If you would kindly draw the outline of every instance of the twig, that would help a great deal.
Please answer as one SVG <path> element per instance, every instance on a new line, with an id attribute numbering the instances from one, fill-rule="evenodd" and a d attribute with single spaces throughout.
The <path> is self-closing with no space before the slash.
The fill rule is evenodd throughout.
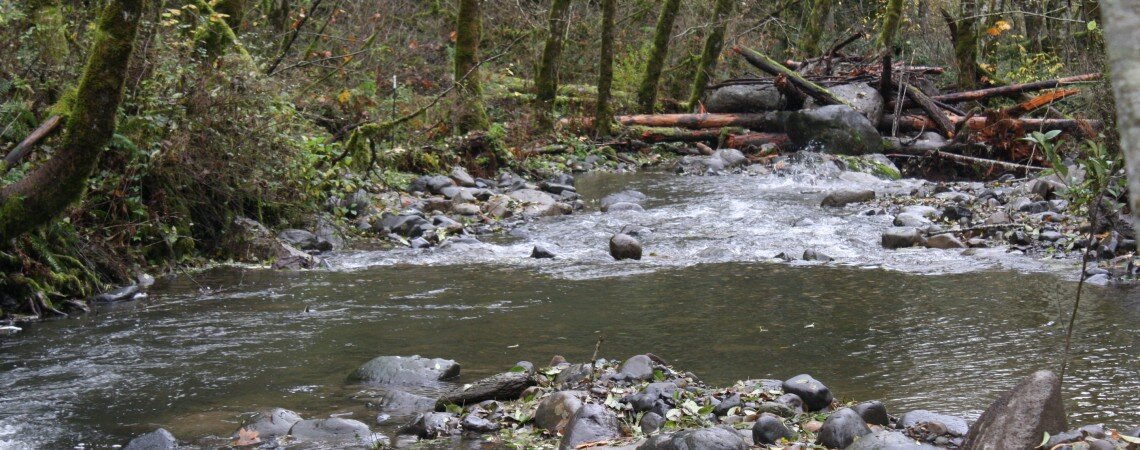
<path id="1" fill-rule="evenodd" d="M 15 147 L 3 160 L 7 168 L 13 167 L 30 153 L 30 151 L 37 143 L 57 130 L 62 121 L 62 117 L 58 115 L 54 115 L 49 118 Z M 6 167 L 0 174 L 7 172 Z"/>
<path id="2" fill-rule="evenodd" d="M 297 37 L 304 25 L 315 12 L 323 0 L 314 0 L 307 13 L 301 19 L 291 34 L 281 52 L 270 65 L 266 71 L 267 75 L 272 76 L 274 73 L 277 67 L 287 55 Z"/>
<path id="3" fill-rule="evenodd" d="M 1075 322 L 1080 304 L 1083 287 L 1087 278 L 1088 252 L 1088 248 L 1092 246 L 1093 240 L 1097 227 L 1100 209 L 1105 190 L 1101 189 L 1091 211 L 1090 226 L 1088 237 L 1088 245 L 1082 253 L 1082 260 L 1080 280 L 1079 279 L 1073 310 L 1068 325 L 1066 334 L 1065 345 L 1059 379 L 1062 383 L 1066 372 L 1070 353 L 1072 336 L 1075 326 Z"/>

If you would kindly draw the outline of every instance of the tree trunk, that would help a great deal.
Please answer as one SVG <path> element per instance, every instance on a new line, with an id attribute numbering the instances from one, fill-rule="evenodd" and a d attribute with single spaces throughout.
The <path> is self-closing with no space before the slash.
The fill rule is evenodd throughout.
<path id="1" fill-rule="evenodd" d="M 804 37 L 801 45 L 805 58 L 816 57 L 820 55 L 819 41 L 826 26 L 826 22 L 830 12 L 831 4 L 831 0 L 815 0 L 813 3 L 805 24 Z"/>
<path id="2" fill-rule="evenodd" d="M 482 25 L 481 0 L 459 0 L 459 11 L 456 24 L 455 71 L 454 75 L 459 99 L 453 120 L 455 128 L 461 133 L 467 133 L 473 131 L 486 131 L 490 126 L 481 98 L 482 92 L 478 64 L 478 51 L 481 37 Z"/>
<path id="3" fill-rule="evenodd" d="M 878 46 L 888 53 L 892 51 L 893 41 L 898 32 L 902 22 L 902 16 L 904 4 L 904 0 L 888 0 L 883 22 L 883 26 L 878 41 Z"/>
<path id="4" fill-rule="evenodd" d="M 954 51 L 958 89 L 971 89 L 977 86 L 979 78 L 977 61 L 978 43 L 978 36 L 976 28 L 977 19 L 973 17 L 976 12 L 976 0 L 962 0 L 960 4 L 958 18 L 953 18 L 943 9 L 942 13 L 950 29 Z"/>
<path id="5" fill-rule="evenodd" d="M 269 23 L 275 32 L 280 33 L 285 31 L 288 25 L 288 21 L 291 7 L 289 0 L 267 0 L 268 4 L 267 18 Z"/>
<path id="6" fill-rule="evenodd" d="M 637 101 L 640 111 L 648 114 L 654 111 L 659 83 L 664 63 L 665 64 L 673 25 L 680 5 L 680 0 L 666 0 L 660 12 L 656 26 L 651 54 L 646 64 L 645 72 L 637 96 Z"/>
<path id="7" fill-rule="evenodd" d="M 613 74 L 614 21 L 615 21 L 617 0 L 602 0 L 602 12 L 601 41 L 599 61 L 598 93 L 595 116 L 595 131 L 597 136 L 608 136 L 611 130 L 612 114 L 610 102 Z"/>
<path id="8" fill-rule="evenodd" d="M 690 111 L 700 102 L 709 82 L 713 77 L 723 46 L 728 17 L 732 13 L 733 5 L 733 0 L 716 0 L 714 11 L 712 29 L 706 39 L 701 58 L 687 106 Z"/>
<path id="9" fill-rule="evenodd" d="M 1117 124 L 1121 140 L 1120 147 L 1125 156 L 1128 175 L 1128 190 L 1130 194 L 1130 206 L 1133 217 L 1140 217 L 1140 47 L 1135 44 L 1140 41 L 1140 2 L 1132 0 L 1102 0 L 1101 5 L 1104 27 L 1104 34 L 1109 58 L 1111 77 L 1117 111 Z"/>
<path id="10" fill-rule="evenodd" d="M 207 0 L 199 0 L 198 5 L 201 11 L 205 16 L 205 22 L 199 26 L 195 36 L 195 46 L 204 54 L 205 63 L 209 65 L 225 54 L 226 50 L 232 46 L 236 46 L 243 59 L 252 64 L 252 58 L 243 46 L 238 44 L 235 29 L 241 22 L 241 16 L 244 12 L 244 0 L 219 0 L 212 7 Z M 224 20 L 219 19 L 224 16 Z"/>
<path id="11" fill-rule="evenodd" d="M 69 116 L 62 144 L 56 154 L 49 160 L 19 181 L 0 190 L 0 242 L 5 242 L 49 222 L 80 197 L 88 179 L 98 162 L 103 150 L 114 133 L 116 116 L 139 22 L 144 8 L 145 0 L 110 0 L 101 14 L 87 64 L 79 83 L 73 108 Z"/>
<path id="12" fill-rule="evenodd" d="M 546 40 L 539 69 L 535 81 L 536 96 L 535 101 L 535 112 L 539 128 L 545 131 L 550 129 L 552 125 L 552 114 L 558 86 L 558 67 L 564 39 L 569 21 L 569 11 L 572 0 L 553 0 L 549 16 L 549 34 Z"/>

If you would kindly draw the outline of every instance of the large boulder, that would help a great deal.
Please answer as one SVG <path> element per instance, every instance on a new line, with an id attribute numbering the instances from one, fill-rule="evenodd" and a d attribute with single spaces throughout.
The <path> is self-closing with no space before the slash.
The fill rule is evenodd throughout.
<path id="1" fill-rule="evenodd" d="M 607 212 L 611 206 L 620 203 L 631 203 L 640 205 L 646 200 L 647 196 L 639 191 L 631 190 L 625 190 L 605 196 L 600 201 L 600 208 L 602 212 Z"/>
<path id="2" fill-rule="evenodd" d="M 617 416 L 603 405 L 593 404 L 585 404 L 579 408 L 564 429 L 564 434 L 559 445 L 559 450 L 566 450 L 576 448 L 579 444 L 619 438 L 621 434 Z"/>
<path id="3" fill-rule="evenodd" d="M 350 378 L 355 381 L 360 381 L 373 384 L 419 386 L 428 386 L 436 384 L 440 381 L 459 377 L 460 365 L 453 360 L 421 358 L 418 354 L 409 357 L 401 356 L 380 356 L 369 361 L 356 370 Z"/>
<path id="4" fill-rule="evenodd" d="M 831 87 L 827 89 L 838 98 L 844 101 L 855 110 L 869 119 L 873 124 L 877 124 L 882 117 L 884 108 L 884 100 L 879 91 L 866 83 L 850 83 Z M 813 108 L 817 105 L 814 99 L 810 98 L 804 104 L 804 108 Z"/>
<path id="5" fill-rule="evenodd" d="M 969 429 L 962 449 L 969 450 L 988 450 L 1034 448 L 1041 442 L 1045 433 L 1056 434 L 1069 428 L 1060 391 L 1061 384 L 1059 378 L 1051 371 L 1038 371 L 1028 377 L 990 405 Z"/>
<path id="6" fill-rule="evenodd" d="M 805 374 L 801 374 L 784 381 L 782 385 L 784 392 L 794 394 L 801 398 L 809 411 L 819 411 L 829 406 L 832 402 L 834 398 L 829 388 L 809 375 Z"/>
<path id="7" fill-rule="evenodd" d="M 487 400 L 513 400 L 518 399 L 522 392 L 527 388 L 535 385 L 535 381 L 527 372 L 505 372 L 488 377 L 463 386 L 446 393 L 439 398 L 436 404 L 436 411 L 444 411 L 449 403 L 462 406 L 481 402 Z"/>
<path id="8" fill-rule="evenodd" d="M 623 380 L 630 381 L 644 381 L 652 379 L 654 374 L 653 363 L 650 357 L 646 355 L 636 355 L 626 360 L 619 368 L 619 375 Z"/>
<path id="9" fill-rule="evenodd" d="M 828 448 L 837 449 L 848 448 L 857 438 L 873 433 L 859 414 L 850 408 L 842 408 L 831 414 L 824 423 L 817 436 L 817 442 Z"/>
<path id="10" fill-rule="evenodd" d="M 882 152 L 882 138 L 875 126 L 869 119 L 850 107 L 843 105 L 829 105 L 817 109 L 796 111 L 790 114 L 786 120 L 786 130 L 793 144 L 799 147 L 833 154 L 856 155 Z"/>
<path id="11" fill-rule="evenodd" d="M 453 414 L 440 412 L 430 412 L 418 415 L 411 423 L 400 428 L 396 433 L 414 435 L 424 439 L 433 439 L 442 436 L 451 434 L 456 431 L 460 422 Z"/>
<path id="12" fill-rule="evenodd" d="M 573 416 L 582 405 L 582 399 L 588 395 L 583 391 L 559 391 L 548 396 L 541 401 L 537 408 L 534 419 L 537 426 L 546 430 L 552 434 L 556 434 L 565 427 Z"/>
<path id="13" fill-rule="evenodd" d="M 298 441 L 317 442 L 367 442 L 373 437 L 368 425 L 356 420 L 337 418 L 328 418 L 326 419 L 310 419 L 297 422 L 290 431 L 290 435 Z"/>
<path id="14" fill-rule="evenodd" d="M 661 434 L 652 437 L 636 448 L 639 450 L 747 450 L 749 446 L 741 435 L 731 428 L 713 427 L 709 428 L 685 430 L 670 434 Z"/>
<path id="15" fill-rule="evenodd" d="M 882 402 L 875 400 L 861 403 L 851 408 L 859 414 L 865 421 L 870 424 L 885 426 L 890 425 L 890 419 L 885 406 Z"/>
<path id="16" fill-rule="evenodd" d="M 519 189 L 509 193 L 508 196 L 523 205 L 522 216 L 530 218 L 562 214 L 563 210 L 558 206 L 555 198 L 548 193 L 533 189 Z"/>
<path id="17" fill-rule="evenodd" d="M 776 111 L 783 110 L 787 103 L 785 98 L 772 84 L 754 84 L 750 85 L 729 85 L 715 89 L 706 96 L 704 105 L 708 113 L 752 113 L 766 111 Z"/>
<path id="18" fill-rule="evenodd" d="M 138 436 L 129 441 L 127 445 L 123 447 L 123 450 L 169 450 L 178 448 L 177 441 L 173 435 L 165 429 L 160 428 L 155 431 Z"/>

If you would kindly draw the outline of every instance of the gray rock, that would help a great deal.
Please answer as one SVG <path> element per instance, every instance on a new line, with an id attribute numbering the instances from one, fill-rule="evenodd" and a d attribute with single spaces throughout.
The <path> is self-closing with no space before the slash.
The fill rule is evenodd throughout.
<path id="1" fill-rule="evenodd" d="M 743 437 L 731 428 L 714 427 L 699 429 L 685 430 L 670 434 L 661 434 L 652 437 L 636 448 L 638 450 L 746 450 L 748 446 Z"/>
<path id="2" fill-rule="evenodd" d="M 618 203 L 628 203 L 641 204 L 647 199 L 646 195 L 638 191 L 632 190 L 623 191 L 608 195 L 604 197 L 600 200 L 600 207 L 603 212 L 607 211 L 609 206 Z"/>
<path id="3" fill-rule="evenodd" d="M 817 435 L 817 442 L 828 448 L 841 449 L 846 448 L 858 438 L 873 433 L 858 413 L 849 408 L 842 408 L 832 413 L 826 420 Z"/>
<path id="4" fill-rule="evenodd" d="M 469 414 L 462 420 L 461 425 L 464 430 L 479 433 L 489 433 L 497 431 L 500 429 L 500 425 L 496 422 L 491 421 L 485 418 L 479 417 L 473 414 Z"/>
<path id="5" fill-rule="evenodd" d="M 957 249 L 966 248 L 967 246 L 953 235 L 948 233 L 934 235 L 926 239 L 925 244 L 928 248 L 943 249 Z"/>
<path id="6" fill-rule="evenodd" d="M 561 195 L 567 192 L 576 193 L 575 187 L 568 185 L 550 182 L 544 182 L 540 184 L 540 188 L 544 191 L 556 195 Z"/>
<path id="7" fill-rule="evenodd" d="M 578 444 L 613 439 L 621 436 L 618 420 L 615 414 L 602 405 L 594 404 L 584 404 L 576 412 L 564 429 L 564 434 L 559 445 L 559 450 L 567 450 L 575 448 Z"/>
<path id="8" fill-rule="evenodd" d="M 796 436 L 784 423 L 782 419 L 774 415 L 766 414 L 762 414 L 753 425 L 752 430 L 752 436 L 754 444 L 759 445 L 767 445 L 776 444 L 782 439 L 795 440 Z"/>
<path id="9" fill-rule="evenodd" d="M 835 191 L 828 194 L 821 202 L 821 206 L 826 207 L 842 207 L 851 203 L 866 202 L 875 199 L 875 191 L 867 189 L 860 190 L 848 189 Z"/>
<path id="10" fill-rule="evenodd" d="M 459 421 L 451 413 L 435 412 L 431 412 L 418 415 L 411 423 L 400 428 L 397 433 L 414 435 L 424 439 L 433 439 L 443 436 L 449 435 L 456 431 L 456 427 Z"/>
<path id="11" fill-rule="evenodd" d="M 945 429 L 948 435 L 960 437 L 966 435 L 968 428 L 966 421 L 958 417 L 940 414 L 925 410 L 914 410 L 906 413 L 900 418 L 898 424 L 899 428 L 905 429 L 934 423 L 941 424 L 941 429 Z M 1039 439 L 1037 443 L 1041 443 Z"/>
<path id="12" fill-rule="evenodd" d="M 640 412 L 652 410 L 659 400 L 672 399 L 673 394 L 679 389 L 675 383 L 669 382 L 657 382 L 648 384 L 640 393 L 630 395 L 624 398 L 623 401 L 629 403 L 635 412 Z"/>
<path id="13" fill-rule="evenodd" d="M 822 383 L 807 374 L 800 374 L 783 382 L 782 386 L 785 393 L 790 393 L 799 396 L 810 411 L 816 411 L 821 410 L 829 406 L 832 402 L 834 398 L 830 390 Z"/>
<path id="14" fill-rule="evenodd" d="M 556 387 L 563 388 L 577 383 L 588 378 L 592 372 L 591 366 L 587 364 L 575 364 L 563 369 L 555 378 L 554 383 Z"/>
<path id="15" fill-rule="evenodd" d="M 450 173 L 450 177 L 457 185 L 465 187 L 476 187 L 476 181 L 466 170 L 466 169 L 460 166 L 455 166 Z"/>
<path id="16" fill-rule="evenodd" d="M 803 252 L 802 259 L 806 261 L 811 261 L 830 262 L 834 260 L 834 258 L 813 249 L 808 249 Z"/>
<path id="17" fill-rule="evenodd" d="M 257 432 L 259 436 L 263 439 L 276 436 L 285 436 L 296 423 L 302 420 L 301 416 L 293 411 L 281 408 L 273 408 L 273 409 L 261 411 L 251 419 L 249 423 L 242 427 L 242 428 Z"/>
<path id="18" fill-rule="evenodd" d="M 858 155 L 883 152 L 882 138 L 875 126 L 868 118 L 848 106 L 840 105 L 831 105 L 812 110 L 803 110 L 790 113 L 786 120 L 786 130 L 793 144 L 799 147 L 817 149 L 822 152 L 835 154 Z"/>
<path id="19" fill-rule="evenodd" d="M 894 226 L 905 227 L 922 227 L 932 223 L 930 220 L 920 215 L 904 212 L 895 216 L 893 223 Z"/>
<path id="20" fill-rule="evenodd" d="M 871 123 L 877 124 L 883 116 L 884 100 L 878 90 L 865 83 L 850 83 L 828 87 L 829 91 L 852 107 L 858 112 L 868 118 Z M 816 104 L 815 100 L 809 97 L 805 103 L 803 108 L 813 108 Z"/>
<path id="21" fill-rule="evenodd" d="M 725 149 L 721 149 L 716 151 L 713 156 L 722 160 L 726 168 L 731 168 L 739 166 L 746 162 L 747 160 L 745 156 L 741 151 L 736 149 L 727 148 Z"/>
<path id="22" fill-rule="evenodd" d="M 911 438 L 900 432 L 883 430 L 869 435 L 865 435 L 859 438 L 852 444 L 845 449 L 847 450 L 938 450 L 941 448 L 919 442 Z"/>
<path id="23" fill-rule="evenodd" d="M 1055 231 L 1048 230 L 1046 231 L 1042 231 L 1038 236 L 1040 240 L 1047 242 L 1055 242 L 1061 239 L 1064 236 L 1060 233 Z"/>
<path id="24" fill-rule="evenodd" d="M 1046 432 L 1053 434 L 1066 430 L 1068 425 L 1060 390 L 1060 379 L 1050 371 L 1038 371 L 1021 382 L 989 406 L 970 428 L 963 446 L 964 450 L 977 450 L 1027 448 L 1033 448 L 1037 446 Z"/>
<path id="25" fill-rule="evenodd" d="M 278 238 L 288 244 L 301 249 L 312 249 L 316 247 L 317 243 L 317 239 L 316 235 L 306 230 L 294 229 L 288 229 L 278 233 Z"/>
<path id="26" fill-rule="evenodd" d="M 619 373 L 625 381 L 645 381 L 653 378 L 653 364 L 651 359 L 645 355 L 636 355 L 625 361 L 619 368 Z"/>
<path id="27" fill-rule="evenodd" d="M 336 418 L 328 418 L 326 419 L 312 419 L 300 421 L 293 425 L 289 434 L 298 441 L 317 442 L 367 442 L 373 437 L 368 425 L 356 420 Z"/>
<path id="28" fill-rule="evenodd" d="M 642 248 L 640 243 L 634 238 L 626 234 L 619 233 L 614 235 L 609 242 L 609 251 L 612 257 L 616 260 L 631 259 L 640 260 L 642 256 Z"/>
<path id="29" fill-rule="evenodd" d="M 460 203 L 452 205 L 451 211 L 456 214 L 464 216 L 475 216 L 479 215 L 481 211 L 478 205 L 467 203 Z"/>
<path id="30" fill-rule="evenodd" d="M 425 181 L 427 191 L 433 194 L 442 194 L 444 188 L 455 186 L 457 184 L 452 179 L 446 176 L 438 175 L 427 177 Z"/>
<path id="31" fill-rule="evenodd" d="M 441 228 L 447 231 L 447 232 L 455 234 L 463 231 L 465 227 L 462 223 L 443 215 L 437 215 L 432 218 L 432 224 L 437 228 Z"/>
<path id="32" fill-rule="evenodd" d="M 922 242 L 922 237 L 918 230 L 913 228 L 895 228 L 884 232 L 881 237 L 881 243 L 884 248 L 893 249 L 912 247 Z"/>
<path id="33" fill-rule="evenodd" d="M 939 210 L 933 207 L 924 205 L 911 205 L 903 208 L 901 212 L 903 213 L 912 214 L 928 219 L 933 219 L 939 216 Z"/>
<path id="34" fill-rule="evenodd" d="M 865 422 L 876 425 L 887 426 L 890 424 L 890 419 L 885 406 L 879 401 L 875 400 L 861 403 L 851 408 L 862 417 Z"/>
<path id="35" fill-rule="evenodd" d="M 535 244 L 532 249 L 530 257 L 538 259 L 555 258 L 556 255 L 544 244 Z"/>
<path id="36" fill-rule="evenodd" d="M 452 360 L 423 358 L 417 355 L 408 357 L 402 356 L 380 356 L 369 361 L 356 370 L 350 378 L 354 380 L 374 384 L 420 386 L 433 386 L 439 381 L 458 377 L 460 372 L 460 365 Z"/>
<path id="37" fill-rule="evenodd" d="M 431 411 L 435 408 L 436 399 L 402 391 L 403 390 L 390 390 L 384 394 L 379 403 L 379 409 L 393 417 L 410 417 L 420 413 Z"/>
<path id="38" fill-rule="evenodd" d="M 802 400 L 799 400 L 798 396 L 791 395 L 800 403 L 788 404 L 777 402 L 762 402 L 757 407 L 757 412 L 762 413 L 768 413 L 787 418 L 792 417 L 799 412 L 803 412 L 803 407 Z"/>
<path id="39" fill-rule="evenodd" d="M 783 110 L 786 105 L 786 99 L 772 84 L 756 84 L 754 85 L 730 85 L 721 87 L 712 91 L 706 96 L 704 104 L 707 112 L 714 113 L 750 113 L 766 111 L 776 111 Z"/>
<path id="40" fill-rule="evenodd" d="M 558 202 L 548 193 L 532 189 L 520 189 L 509 193 L 508 196 L 523 205 L 522 215 L 529 218 L 556 215 L 561 213 L 560 209 L 555 205 Z"/>
<path id="41" fill-rule="evenodd" d="M 315 250 L 324 251 L 331 251 L 343 248 L 344 244 L 344 240 L 337 228 L 331 223 L 323 219 L 319 221 L 315 234 Z"/>
<path id="42" fill-rule="evenodd" d="M 534 379 L 528 374 L 524 372 L 504 372 L 467 384 L 442 395 L 436 403 L 436 411 L 443 411 L 449 403 L 462 406 L 481 402 L 487 400 L 514 400 L 519 398 L 521 393 L 527 388 L 536 384 Z"/>
<path id="43" fill-rule="evenodd" d="M 152 432 L 135 437 L 124 446 L 122 450 L 169 450 L 178 448 L 177 441 L 173 435 L 165 429 L 160 428 Z"/>
<path id="44" fill-rule="evenodd" d="M 583 391 L 559 391 L 548 396 L 539 403 L 535 413 L 535 425 L 555 435 L 566 426 L 577 411 L 583 405 L 582 401 L 588 394 Z"/>
<path id="45" fill-rule="evenodd" d="M 802 412 L 804 407 L 804 402 L 798 395 L 790 393 L 786 393 L 776 398 L 776 403 L 782 404 L 787 406 L 793 410 L 798 412 Z M 782 391 L 782 381 L 779 388 Z"/>
<path id="46" fill-rule="evenodd" d="M 739 393 L 735 393 L 722 401 L 715 406 L 712 411 L 713 414 L 718 417 L 724 416 L 728 414 L 732 408 L 741 407 L 743 404 Z"/>
<path id="47" fill-rule="evenodd" d="M 640 205 L 635 203 L 625 202 L 617 202 L 603 207 L 603 212 L 609 213 L 610 212 L 632 211 L 639 212 L 645 212 L 644 208 Z"/>
<path id="48" fill-rule="evenodd" d="M 641 430 L 644 434 L 649 435 L 661 430 L 667 422 L 665 418 L 653 412 L 648 412 L 642 416 L 640 423 Z"/>
<path id="49" fill-rule="evenodd" d="M 987 225 L 1002 225 L 1012 223 L 1010 216 L 1004 212 L 999 211 L 991 214 L 990 216 L 986 218 L 985 223 Z"/>
<path id="50" fill-rule="evenodd" d="M 133 300 L 140 291 L 139 285 L 131 285 L 120 287 L 94 296 L 92 300 L 97 303 L 112 303 Z"/>

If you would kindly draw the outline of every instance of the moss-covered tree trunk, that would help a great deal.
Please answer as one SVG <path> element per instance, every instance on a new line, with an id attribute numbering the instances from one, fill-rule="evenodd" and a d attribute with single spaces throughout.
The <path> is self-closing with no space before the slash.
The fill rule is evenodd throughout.
<path id="1" fill-rule="evenodd" d="M 224 55 L 231 46 L 235 46 L 245 60 L 252 63 L 252 59 L 244 48 L 237 43 L 236 29 L 241 23 L 244 12 L 244 0 L 219 0 L 212 5 L 206 0 L 199 0 L 198 4 L 204 15 L 205 22 L 198 28 L 195 37 L 195 45 L 202 53 L 208 65 Z"/>
<path id="2" fill-rule="evenodd" d="M 226 16 L 225 19 L 226 24 L 235 32 L 239 30 L 243 21 L 246 6 L 245 3 L 246 0 L 218 0 L 214 6 L 214 10 L 218 13 Z"/>
<path id="3" fill-rule="evenodd" d="M 706 39 L 697 71 L 687 105 L 690 110 L 694 109 L 704 94 L 708 84 L 713 77 L 724 43 L 724 37 L 729 15 L 732 13 L 733 0 L 717 0 L 714 9 L 712 29 Z"/>
<path id="4" fill-rule="evenodd" d="M 459 10 L 456 26 L 456 43 L 454 61 L 456 87 L 460 98 L 453 119 L 454 126 L 459 132 L 482 131 L 489 128 L 489 122 L 482 101 L 482 91 L 478 67 L 478 52 L 482 28 L 481 0 L 459 0 Z"/>
<path id="5" fill-rule="evenodd" d="M 266 0 L 266 14 L 268 22 L 275 32 L 280 33 L 286 31 L 287 26 L 290 13 L 291 5 L 289 0 Z"/>
<path id="6" fill-rule="evenodd" d="M 553 0 L 549 16 L 549 34 L 546 40 L 538 72 L 535 81 L 536 96 L 535 101 L 535 113 L 539 128 L 545 130 L 551 128 L 553 109 L 557 93 L 558 81 L 558 68 L 564 40 L 568 25 L 571 0 Z"/>
<path id="7" fill-rule="evenodd" d="M 1101 0 L 1100 7 L 1103 19 L 1105 38 L 1117 113 L 1117 124 L 1121 140 L 1120 147 L 1126 159 L 1130 197 L 1130 204 L 1133 217 L 1140 217 L 1140 46 L 1136 46 L 1140 39 L 1140 2 L 1132 0 Z"/>
<path id="8" fill-rule="evenodd" d="M 145 0 L 110 0 L 102 12 L 85 69 L 80 79 L 73 108 L 70 112 L 61 146 L 53 157 L 17 182 L 0 189 L 0 241 L 5 242 L 51 221 L 81 196 L 87 181 L 114 132 L 117 112 L 138 26 L 144 7 Z"/>
<path id="9" fill-rule="evenodd" d="M 607 136 L 611 133 L 612 115 L 610 103 L 613 75 L 614 29 L 617 0 L 602 0 L 601 42 L 599 60 L 599 73 L 597 85 L 598 93 L 595 115 L 595 129 L 597 136 Z"/>
<path id="10" fill-rule="evenodd" d="M 819 47 L 819 42 L 826 26 L 827 20 L 830 14 L 831 6 L 831 0 L 815 0 L 812 5 L 805 24 L 801 49 L 805 57 L 813 57 L 820 56 L 821 51 Z"/>
<path id="11" fill-rule="evenodd" d="M 657 21 L 651 51 L 637 96 L 638 108 L 644 113 L 653 113 L 656 101 L 658 86 L 668 52 L 668 48 L 673 26 L 679 9 L 680 0 L 665 0 Z"/>
<path id="12" fill-rule="evenodd" d="M 890 52 L 895 38 L 900 28 L 902 21 L 902 16 L 904 4 L 904 0 L 888 0 L 883 20 L 883 25 L 880 34 L 878 38 L 877 45 L 885 51 Z"/>
<path id="13" fill-rule="evenodd" d="M 957 84 L 960 89 L 970 89 L 977 86 L 979 78 L 977 58 L 978 48 L 978 36 L 976 12 L 977 8 L 976 0 L 961 0 L 957 18 L 952 18 L 943 11 L 951 31 L 955 60 L 955 66 L 957 73 Z"/>

